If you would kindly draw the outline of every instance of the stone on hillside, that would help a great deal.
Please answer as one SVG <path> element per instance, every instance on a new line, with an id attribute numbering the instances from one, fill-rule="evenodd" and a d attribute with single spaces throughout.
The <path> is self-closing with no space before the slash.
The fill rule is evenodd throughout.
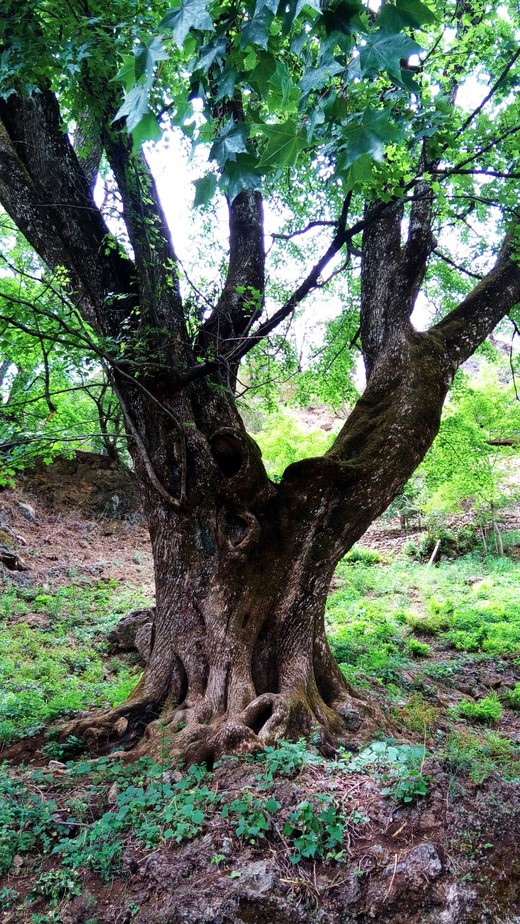
<path id="1" fill-rule="evenodd" d="M 34 508 L 30 504 L 22 502 L 17 502 L 17 506 L 21 514 L 27 519 L 32 521 L 36 520 L 36 512 Z"/>
<path id="2" fill-rule="evenodd" d="M 128 651 L 137 651 L 145 662 L 148 658 L 150 649 L 152 628 L 155 617 L 155 607 L 133 611 L 125 615 L 109 632 L 107 637 L 112 650 L 116 652 Z"/>

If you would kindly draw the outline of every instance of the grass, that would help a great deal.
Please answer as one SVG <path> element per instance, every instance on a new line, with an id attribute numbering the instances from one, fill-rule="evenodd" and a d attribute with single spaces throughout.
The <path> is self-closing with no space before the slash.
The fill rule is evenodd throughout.
<path id="1" fill-rule="evenodd" d="M 433 640 L 446 649 L 469 655 L 482 655 L 492 657 L 520 657 L 520 610 L 518 590 L 520 583 L 520 565 L 508 559 L 467 557 L 432 568 L 398 560 L 389 564 L 365 558 L 359 554 L 345 558 L 338 568 L 338 577 L 342 587 L 329 597 L 327 612 L 327 627 L 333 650 L 348 677 L 361 683 L 368 677 L 386 683 L 395 681 L 398 674 L 411 660 L 429 657 Z"/>
<path id="2" fill-rule="evenodd" d="M 223 759 L 222 767 L 250 766 L 246 784 L 239 789 L 222 787 L 203 766 L 178 773 L 144 757 L 130 765 L 108 757 L 90 762 L 81 754 L 83 743 L 71 737 L 62 743 L 49 734 L 44 757 L 67 762 L 67 770 L 0 767 L 0 871 L 5 883 L 0 890 L 0 909 L 23 908 L 35 924 L 61 924 L 60 909 L 71 898 L 89 894 L 84 885 L 93 875 L 106 885 L 125 875 L 125 853 L 175 846 L 212 833 L 216 839 L 211 863 L 221 865 L 230 877 L 241 874 L 232 868 L 226 845 L 231 838 L 243 848 L 282 849 L 287 864 L 346 863 L 345 840 L 365 835 L 370 817 L 355 804 L 348 809 L 333 793 L 357 787 L 362 776 L 369 777 L 380 798 L 392 800 L 397 808 L 426 803 L 440 768 L 448 786 L 447 798 L 460 799 L 461 787 L 470 789 L 488 779 L 520 780 L 520 747 L 507 736 L 507 717 L 514 722 L 520 707 L 520 683 L 511 680 L 515 664 L 520 664 L 520 609 L 517 604 L 520 564 L 508 560 L 465 558 L 431 569 L 416 563 L 389 560 L 358 548 L 341 563 L 337 576 L 338 588 L 329 598 L 326 618 L 330 641 L 346 675 L 361 691 L 375 689 L 402 738 L 377 740 L 354 755 L 345 751 L 334 760 L 326 759 L 302 741 L 278 743 L 254 755 Z M 0 742 L 28 734 L 55 719 L 79 710 L 121 702 L 136 682 L 139 668 L 107 654 L 106 633 L 122 614 L 147 602 L 123 591 L 112 582 L 82 583 L 76 579 L 69 586 L 42 590 L 5 583 L 0 592 Z M 457 693 L 457 681 L 491 665 L 509 678 L 507 684 L 472 701 Z M 284 804 L 281 790 L 306 769 L 319 788 Z M 19 895 L 8 879 L 18 856 L 31 878 L 31 890 Z M 429 692 L 433 682 L 453 691 L 452 706 Z"/>
<path id="3" fill-rule="evenodd" d="M 106 632 L 128 610 L 144 604 L 134 593 L 123 592 L 112 582 L 100 582 L 92 584 L 73 583 L 50 591 L 24 587 L 5 582 L 0 595 L 0 743 L 7 743 L 15 737 L 33 734 L 47 723 L 78 710 L 115 705 L 126 697 L 137 681 L 140 669 L 116 658 L 107 658 Z"/>

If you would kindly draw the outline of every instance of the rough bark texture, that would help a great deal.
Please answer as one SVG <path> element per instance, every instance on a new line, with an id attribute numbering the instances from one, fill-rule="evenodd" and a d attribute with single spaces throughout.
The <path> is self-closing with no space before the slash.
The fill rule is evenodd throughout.
<path id="1" fill-rule="evenodd" d="M 149 747 L 168 736 L 171 748 L 192 758 L 211 760 L 214 754 L 316 729 L 325 747 L 354 733 L 371 708 L 355 702 L 331 656 L 324 630 L 324 607 L 329 584 L 338 561 L 401 489 L 435 438 L 446 393 L 456 369 L 520 298 L 520 267 L 512 258 L 512 238 L 505 240 L 494 268 L 457 309 L 428 333 L 416 333 L 409 320 L 434 241 L 431 231 L 432 199 L 428 184 L 418 182 L 404 241 L 402 203 L 369 203 L 363 220 L 347 230 L 348 200 L 340 217 L 331 246 L 275 318 L 280 320 L 309 292 L 327 263 L 359 231 L 363 230 L 361 336 L 369 384 L 327 455 L 291 465 L 276 486 L 267 478 L 257 446 L 247 433 L 232 398 L 238 360 L 274 325 L 272 320 L 259 324 L 265 281 L 261 195 L 244 191 L 230 206 L 230 266 L 220 299 L 194 339 L 189 335 L 176 273 L 176 258 L 152 176 L 144 159 L 133 154 L 123 126 L 111 124 L 116 105 L 105 87 L 97 88 L 107 116 L 98 133 L 119 189 L 132 257 L 116 246 L 92 197 L 92 163 L 82 165 L 61 125 L 58 101 L 47 86 L 38 93 L 15 93 L 0 102 L 0 201 L 49 268 L 66 267 L 72 300 L 96 331 L 126 348 L 110 357 L 112 384 L 119 396 L 149 525 L 155 561 L 157 613 L 151 656 L 141 682 L 126 703 L 102 717 L 88 716 L 63 730 L 127 742 L 145 729 Z M 87 112 L 93 91 L 91 74 L 82 87 Z"/>

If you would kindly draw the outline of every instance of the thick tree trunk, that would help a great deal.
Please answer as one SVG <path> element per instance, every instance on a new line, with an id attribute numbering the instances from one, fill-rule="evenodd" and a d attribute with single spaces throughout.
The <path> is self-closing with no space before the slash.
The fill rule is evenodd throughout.
<path id="1" fill-rule="evenodd" d="M 227 750 L 254 747 L 282 736 L 296 737 L 316 730 L 325 748 L 349 738 L 374 711 L 355 700 L 333 659 L 325 635 L 324 617 L 327 592 L 337 562 L 395 496 L 425 453 L 436 432 L 449 378 L 448 370 L 423 337 L 412 332 L 400 338 L 378 359 L 366 390 L 328 456 L 290 465 L 278 486 L 268 480 L 257 445 L 251 440 L 226 393 L 205 383 L 193 384 L 165 410 L 129 385 L 119 383 L 124 409 L 132 402 L 132 415 L 127 415 L 137 475 L 141 482 L 155 561 L 157 614 L 151 655 L 144 676 L 128 702 L 103 718 L 81 720 L 74 732 L 137 734 L 147 721 L 147 747 L 167 747 L 192 760 L 209 760 Z M 182 419 L 183 443 L 173 421 Z M 185 500 L 179 501 L 184 483 Z"/>

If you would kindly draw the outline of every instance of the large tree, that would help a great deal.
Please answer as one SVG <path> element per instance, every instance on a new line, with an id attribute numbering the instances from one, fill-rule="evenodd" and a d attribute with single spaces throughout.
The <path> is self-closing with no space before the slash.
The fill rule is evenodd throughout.
<path id="1" fill-rule="evenodd" d="M 173 746 L 193 759 L 316 728 L 326 743 L 358 727 L 363 706 L 354 702 L 326 642 L 323 610 L 334 566 L 405 484 L 437 434 L 444 400 L 456 370 L 520 300 L 520 269 L 516 257 L 515 164 L 520 115 L 514 87 L 517 51 L 513 4 L 464 0 L 432 6 L 418 0 L 366 4 L 360 0 L 255 0 L 179 0 L 172 10 L 158 0 L 78 0 L 4 0 L 1 28 L 0 202 L 62 288 L 73 314 L 88 323 L 121 404 L 155 557 L 157 614 L 150 662 L 129 701 L 106 715 L 80 720 L 75 732 L 106 736 L 173 734 Z M 323 286 L 327 275 L 343 280 L 345 304 L 359 279 L 359 336 L 368 383 L 327 454 L 289 465 L 279 483 L 271 482 L 237 408 L 236 391 L 242 360 Z M 230 250 L 219 294 L 208 293 L 200 311 L 183 289 L 179 264 L 143 145 L 173 126 L 209 149 L 209 170 L 197 185 L 197 202 L 205 206 L 217 186 L 227 199 Z M 323 248 L 288 295 L 276 305 L 269 293 L 263 215 L 268 195 L 285 204 L 292 217 L 288 237 L 321 229 Z M 410 320 L 422 285 L 435 276 L 447 310 L 420 333 Z M 114 224 L 92 194 L 101 165 L 119 212 Z M 17 300 L 5 295 L 15 317 Z"/>

